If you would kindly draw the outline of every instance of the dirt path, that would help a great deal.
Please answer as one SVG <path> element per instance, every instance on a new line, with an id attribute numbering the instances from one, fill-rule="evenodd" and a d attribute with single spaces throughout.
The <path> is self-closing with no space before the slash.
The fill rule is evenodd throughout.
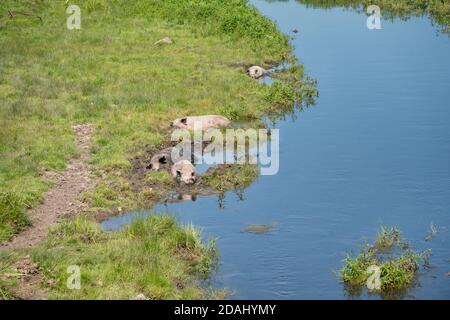
<path id="1" fill-rule="evenodd" d="M 90 173 L 88 162 L 89 158 L 89 150 L 91 142 L 92 125 L 85 124 L 72 127 L 76 136 L 76 145 L 79 153 L 79 157 L 71 160 L 67 167 L 65 172 L 60 175 L 47 173 L 43 175 L 49 178 L 55 179 L 59 182 L 44 194 L 42 202 L 29 211 L 32 224 L 30 228 L 18 234 L 9 242 L 4 243 L 0 245 L 0 250 L 22 248 L 32 246 L 44 239 L 48 232 L 49 228 L 57 223 L 61 217 L 76 214 L 86 209 L 88 205 L 81 201 L 80 194 L 90 188 L 93 183 L 89 173 Z"/>

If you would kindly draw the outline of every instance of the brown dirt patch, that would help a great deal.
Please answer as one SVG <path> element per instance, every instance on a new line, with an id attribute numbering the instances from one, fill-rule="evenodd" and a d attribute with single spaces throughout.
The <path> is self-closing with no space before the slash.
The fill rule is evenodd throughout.
<path id="1" fill-rule="evenodd" d="M 93 126 L 88 124 L 72 126 L 76 137 L 76 144 L 79 156 L 71 160 L 62 174 L 49 173 L 43 174 L 44 178 L 49 178 L 58 182 L 43 195 L 42 202 L 30 210 L 29 213 L 32 224 L 30 228 L 18 234 L 10 241 L 0 245 L 0 250 L 5 249 L 14 249 L 32 246 L 38 243 L 47 235 L 49 228 L 57 223 L 62 217 L 74 215 L 87 209 L 88 205 L 82 201 L 80 194 L 88 190 L 93 184 L 93 179 L 90 174 L 90 169 L 88 163 L 90 156 L 91 137 Z"/>
<path id="2" fill-rule="evenodd" d="M 25 256 L 24 258 L 15 263 L 13 267 L 17 273 L 17 275 L 19 282 L 17 286 L 13 289 L 13 293 L 16 299 L 22 299 L 27 300 L 31 299 L 36 300 L 42 300 L 46 299 L 46 291 L 40 287 L 40 284 L 44 282 L 44 276 L 40 272 L 36 263 L 33 262 L 30 256 Z"/>

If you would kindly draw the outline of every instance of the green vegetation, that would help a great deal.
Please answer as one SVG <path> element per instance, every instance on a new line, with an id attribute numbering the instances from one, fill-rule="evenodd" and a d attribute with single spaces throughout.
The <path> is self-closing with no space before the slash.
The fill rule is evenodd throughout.
<path id="1" fill-rule="evenodd" d="M 385 18 L 392 19 L 395 17 L 406 19 L 411 16 L 429 15 L 431 19 L 442 27 L 442 31 L 445 32 L 450 33 L 450 2 L 445 0 L 296 0 L 299 2 L 313 7 L 330 8 L 339 6 L 342 7 L 355 9 L 366 12 L 365 11 L 369 5 L 376 5 L 380 7 L 381 13 Z"/>
<path id="2" fill-rule="evenodd" d="M 15 193 L 10 191 L 5 191 L 0 194 L 0 242 L 4 240 L 8 239 L 16 232 L 26 227 L 29 223 L 28 217 L 25 212 L 26 203 L 22 202 L 25 201 Z"/>
<path id="3" fill-rule="evenodd" d="M 17 280 L 17 275 L 14 271 L 11 265 L 14 259 L 11 254 L 7 254 L 0 252 L 0 300 L 6 300 L 13 299 L 14 295 L 11 288 L 15 287 Z"/>
<path id="4" fill-rule="evenodd" d="M 259 169 L 257 165 L 247 164 L 238 164 L 234 165 L 231 165 L 224 168 L 216 168 L 206 173 L 202 178 L 202 183 L 216 191 L 220 193 L 230 190 L 240 190 L 244 189 L 248 186 L 255 181 L 259 174 Z"/>
<path id="5" fill-rule="evenodd" d="M 33 259 L 38 263 L 46 279 L 52 280 L 53 285 L 47 287 L 51 299 L 131 299 L 142 293 L 149 299 L 196 299 L 221 297 L 222 292 L 210 291 L 200 287 L 196 279 L 202 279 L 213 269 L 217 260 L 217 253 L 214 240 L 205 245 L 200 242 L 200 232 L 192 226 L 179 227 L 172 217 L 166 215 L 160 216 L 152 215 L 145 219 L 137 219 L 123 230 L 116 233 L 106 233 L 101 231 L 99 225 L 85 216 L 81 216 L 61 224 L 51 231 L 46 241 L 31 251 Z M 79 265 L 81 274 L 81 290 L 69 290 L 66 285 L 68 277 L 67 266 Z"/>
<path id="6" fill-rule="evenodd" d="M 274 22 L 262 16 L 245 0 L 220 1 L 216 0 L 82 0 L 68 3 L 64 0 L 1 0 L 0 5 L 0 179 L 0 242 L 29 225 L 26 209 L 36 204 L 53 182 L 43 178 L 43 172 L 63 172 L 69 159 L 77 156 L 72 125 L 90 123 L 94 126 L 91 164 L 98 179 L 96 187 L 82 196 L 91 204 L 90 212 L 104 212 L 111 208 L 134 208 L 148 198 L 155 198 L 173 183 L 169 173 L 149 173 L 137 189 L 131 179 L 134 169 L 132 159 L 166 141 L 171 121 L 183 115 L 220 114 L 228 116 L 238 123 L 250 121 L 262 126 L 262 115 L 279 114 L 276 105 L 286 110 L 302 97 L 303 68 L 296 65 L 287 36 L 281 33 Z M 118 233 L 104 233 L 88 214 L 65 221 L 52 230 L 46 240 L 35 248 L 27 249 L 45 277 L 49 298 L 88 299 L 129 299 L 141 293 L 151 299 L 192 299 L 221 297 L 224 293 L 200 287 L 198 280 L 205 278 L 218 262 L 214 243 L 202 245 L 199 232 L 193 226 L 181 227 L 169 216 L 152 216 L 145 220 L 138 220 Z M 265 66 L 273 66 L 286 60 L 295 68 L 295 85 L 286 89 L 282 83 L 272 87 L 250 79 L 242 66 L 254 64 Z M 257 176 L 257 167 L 237 166 L 228 173 L 224 171 L 208 180 L 209 186 L 222 191 L 229 187 L 244 188 Z M 11 271 L 2 256 L 0 267 L 0 296 L 5 299 L 14 297 L 12 279 L 4 277 Z M 71 3 L 81 7 L 81 30 L 67 30 L 66 25 L 66 9 Z M 79 265 L 81 269 L 81 290 L 70 290 L 66 287 L 67 269 L 71 265 Z M 173 39 L 173 44 L 154 46 L 155 41 L 167 36 Z"/>
<path id="7" fill-rule="evenodd" d="M 401 241 L 401 233 L 399 229 L 395 227 L 388 227 L 382 226 L 376 237 L 375 241 L 374 246 L 376 250 L 381 251 L 391 250 L 394 246 L 399 245 L 400 245 Z"/>
<path id="8" fill-rule="evenodd" d="M 120 205 L 127 208 L 133 196 L 126 179 L 132 167 L 130 159 L 142 153 L 146 146 L 155 146 L 164 141 L 171 121 L 181 115 L 224 114 L 237 121 L 260 121 L 262 115 L 280 112 L 277 108 L 293 102 L 288 99 L 298 99 L 300 86 L 277 83 L 272 87 L 250 79 L 237 65 L 259 64 L 264 66 L 273 65 L 283 60 L 293 63 L 288 37 L 280 32 L 274 22 L 262 16 L 244 0 L 154 0 L 80 0 L 75 2 L 81 9 L 81 30 L 67 30 L 66 25 L 68 3 L 64 0 L 1 0 L 0 6 L 0 162 L 0 241 L 9 238 L 26 225 L 25 209 L 35 204 L 52 182 L 42 178 L 43 171 L 63 171 L 68 160 L 76 155 L 72 124 L 91 123 L 95 125 L 92 163 L 101 182 L 94 191 L 86 195 L 94 210 Z M 154 46 L 154 42 L 168 35 L 174 40 L 174 44 Z M 303 69 L 299 66 L 296 72 L 298 81 L 303 77 Z M 11 18 L 9 10 L 30 15 L 15 14 Z"/>
<path id="9" fill-rule="evenodd" d="M 365 245 L 359 254 L 354 258 L 347 256 L 343 267 L 340 273 L 341 278 L 349 291 L 355 293 L 360 292 L 365 285 L 372 273 L 367 271 L 370 266 L 378 266 L 380 270 L 381 289 L 377 291 L 384 297 L 391 298 L 412 285 L 420 268 L 421 263 L 427 265 L 430 252 L 426 251 L 421 253 L 416 253 L 410 249 L 408 244 L 402 239 L 400 231 L 394 227 L 390 228 L 382 227 L 377 236 L 373 245 Z"/>
<path id="10" fill-rule="evenodd" d="M 175 182 L 174 181 L 170 173 L 166 171 L 154 171 L 147 173 L 145 179 L 146 184 L 153 185 L 165 185 L 169 186 L 173 184 Z"/>

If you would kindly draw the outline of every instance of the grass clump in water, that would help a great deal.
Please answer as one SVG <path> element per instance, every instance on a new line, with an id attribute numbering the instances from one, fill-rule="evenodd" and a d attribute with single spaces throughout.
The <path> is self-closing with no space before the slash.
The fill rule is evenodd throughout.
<path id="1" fill-rule="evenodd" d="M 389 250 L 393 248 L 395 246 L 400 244 L 401 240 L 401 233 L 399 229 L 395 227 L 388 227 L 382 226 L 376 237 L 374 244 L 375 249 L 379 251 Z"/>
<path id="2" fill-rule="evenodd" d="M 257 165 L 249 164 L 237 164 L 235 165 L 230 165 L 223 168 L 215 168 L 211 169 L 205 173 L 202 177 L 202 183 L 220 193 L 230 190 L 241 190 L 247 187 L 256 180 L 259 174 L 259 169 Z"/>
<path id="3" fill-rule="evenodd" d="M 202 288 L 195 279 L 205 278 L 214 267 L 218 255 L 213 241 L 205 245 L 200 241 L 200 232 L 192 226 L 183 227 L 178 225 L 172 217 L 167 215 L 157 216 L 152 215 L 145 219 L 137 219 L 124 229 L 116 233 L 104 233 L 97 223 L 85 217 L 79 217 L 58 226 L 51 232 L 47 240 L 32 251 L 33 260 L 38 263 L 46 278 L 53 280 L 55 284 L 47 288 L 51 299 L 131 299 L 141 293 L 149 299 L 191 299 L 210 298 L 221 294 L 214 291 L 208 292 L 207 288 Z M 68 277 L 67 266 L 78 265 L 81 273 L 81 290 L 69 290 L 66 285 Z"/>
<path id="4" fill-rule="evenodd" d="M 380 289 L 376 288 L 372 290 L 379 293 L 382 297 L 389 298 L 394 297 L 399 293 L 411 286 L 414 282 L 421 266 L 422 265 L 427 266 L 430 252 L 428 250 L 421 253 L 417 253 L 409 249 L 409 245 L 402 239 L 400 231 L 395 227 L 390 228 L 386 227 L 382 227 L 378 233 L 375 241 L 373 245 L 366 245 L 356 257 L 347 256 L 345 260 L 344 265 L 340 272 L 340 277 L 350 292 L 355 293 L 360 293 L 367 283 L 373 273 L 368 271 L 369 267 L 374 266 L 378 267 L 380 271 Z"/>

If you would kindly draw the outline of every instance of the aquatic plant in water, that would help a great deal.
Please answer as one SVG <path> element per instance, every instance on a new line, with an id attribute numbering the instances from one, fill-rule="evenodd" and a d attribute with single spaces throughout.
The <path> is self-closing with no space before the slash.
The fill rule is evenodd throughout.
<path id="1" fill-rule="evenodd" d="M 413 284 L 420 269 L 421 265 L 427 266 L 430 250 L 419 253 L 414 252 L 406 241 L 402 238 L 401 233 L 397 227 L 384 227 L 383 225 L 378 233 L 373 245 L 366 244 L 357 256 L 353 258 L 348 255 L 340 272 L 340 277 L 348 290 L 353 293 L 357 292 L 360 293 L 366 285 L 370 292 L 377 292 L 383 297 L 393 297 L 399 292 L 408 288 Z"/>

